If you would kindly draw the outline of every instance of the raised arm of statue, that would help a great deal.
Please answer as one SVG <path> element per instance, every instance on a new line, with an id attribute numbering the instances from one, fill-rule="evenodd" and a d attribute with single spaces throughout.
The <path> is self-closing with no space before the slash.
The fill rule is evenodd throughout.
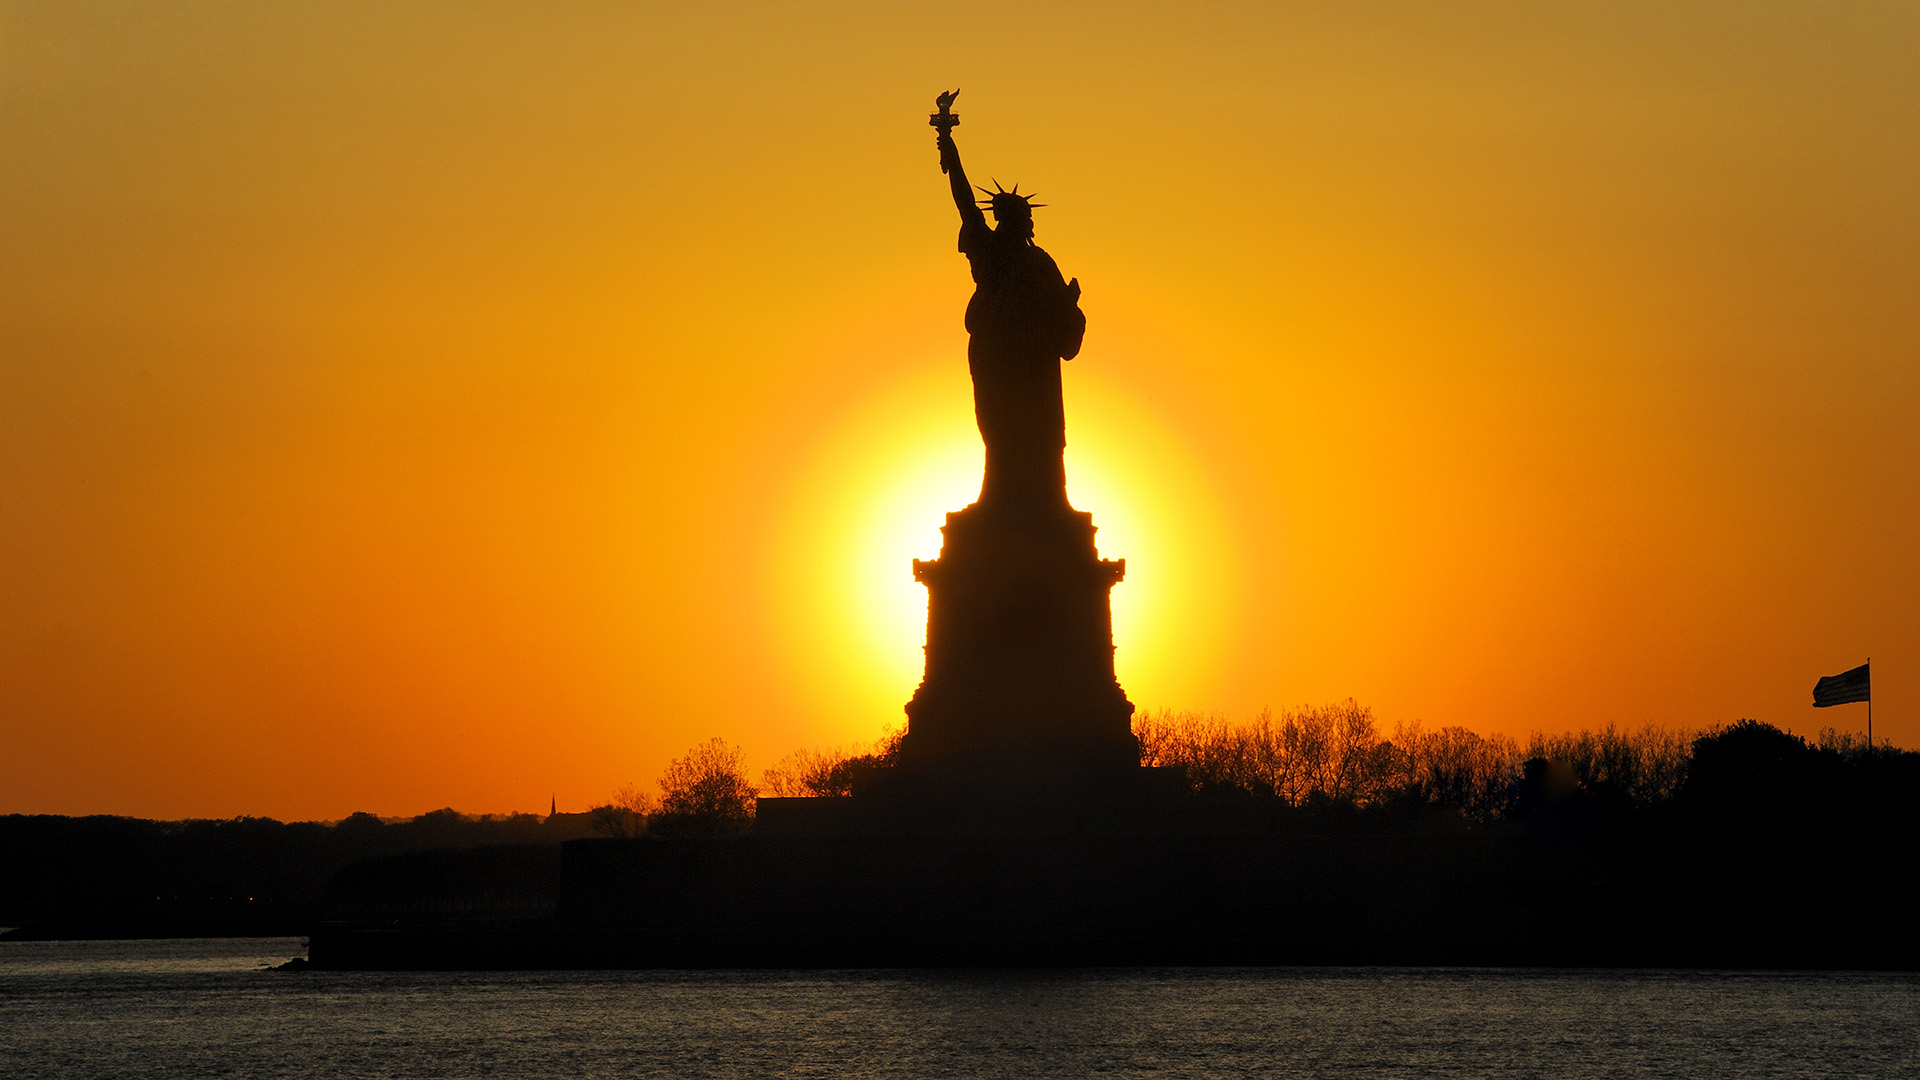
<path id="1" fill-rule="evenodd" d="M 952 193 L 964 225 L 973 225 L 985 229 L 984 214 L 976 202 L 974 194 L 961 165 L 959 154 L 950 129 L 938 131 L 937 140 L 943 170 L 949 177 Z"/>

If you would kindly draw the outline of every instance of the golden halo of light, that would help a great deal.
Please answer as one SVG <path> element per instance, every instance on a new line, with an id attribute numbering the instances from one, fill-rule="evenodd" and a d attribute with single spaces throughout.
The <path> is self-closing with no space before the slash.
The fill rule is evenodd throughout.
<path id="1" fill-rule="evenodd" d="M 902 708 L 922 676 L 927 592 L 911 575 L 911 560 L 938 556 L 945 513 L 968 505 L 978 494 L 983 459 L 963 359 L 931 354 L 828 420 L 829 431 L 813 449 L 794 486 L 781 546 L 806 570 L 781 576 L 780 650 L 821 744 L 870 740 L 883 726 L 903 723 Z M 1127 559 L 1127 578 L 1112 592 L 1117 670 L 1130 698 L 1145 705 L 1204 699 L 1231 616 L 1228 572 L 1233 562 L 1212 490 L 1181 445 L 1115 381 L 1069 382 L 1068 490 L 1076 508 L 1093 512 L 1102 557 Z"/>

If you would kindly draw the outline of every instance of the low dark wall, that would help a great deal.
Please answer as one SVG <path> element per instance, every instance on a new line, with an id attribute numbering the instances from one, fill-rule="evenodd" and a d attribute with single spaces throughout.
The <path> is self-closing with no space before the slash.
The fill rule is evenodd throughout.
<path id="1" fill-rule="evenodd" d="M 1897 877 L 1890 863 L 1842 844 L 1784 852 L 1722 839 L 1703 848 L 1699 837 L 1568 836 L 1514 829 L 1419 834 L 1122 839 L 921 838 L 873 839 L 582 840 L 564 845 L 564 895 L 553 919 L 481 930 L 448 925 L 408 935 L 351 926 L 324 927 L 312 939 L 315 964 L 336 967 L 878 966 L 1005 964 L 1424 964 L 1911 968 L 1920 960 L 1913 930 L 1897 927 L 1861 932 L 1862 903 Z"/>
<path id="2" fill-rule="evenodd" d="M 1470 838 L 1438 845 L 1392 836 L 1338 841 L 1214 839 L 944 839 L 741 841 L 709 843 L 578 843 L 567 846 L 561 921 L 576 926 L 621 927 L 691 960 L 704 951 L 726 962 L 748 962 L 759 949 L 809 963 L 1119 963 L 1248 962 L 1332 954 L 1366 938 L 1400 950 L 1440 937 L 1480 944 L 1509 929 L 1493 918 L 1488 902 L 1533 871 L 1523 866 L 1489 866 L 1479 875 L 1443 875 L 1437 867 L 1453 860 L 1488 861 Z M 1442 888 L 1415 898 L 1409 888 L 1417 879 Z"/>

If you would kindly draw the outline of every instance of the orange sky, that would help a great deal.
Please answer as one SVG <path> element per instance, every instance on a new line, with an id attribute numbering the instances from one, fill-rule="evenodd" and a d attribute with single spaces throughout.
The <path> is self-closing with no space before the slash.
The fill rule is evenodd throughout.
<path id="1" fill-rule="evenodd" d="M 1067 369 L 1070 489 L 1130 572 L 1114 595 L 1121 680 L 1137 704 L 1235 712 L 1357 697 L 1382 718 L 1513 733 L 1611 724 L 1863 726 L 1863 708 L 1810 709 L 1814 679 L 1875 658 L 1876 733 L 1920 745 L 1920 77 L 1920 11 L 1910 4 L 1210 4 L 1192 13 L 1116 4 L 922 5 L 130 5 L 0 2 L 0 812 L 301 817 L 583 807 L 712 734 L 744 745 L 756 769 L 797 747 L 865 741 L 895 722 L 917 679 L 923 597 L 908 568 L 978 486 L 960 317 L 971 287 L 925 117 L 935 92 L 959 84 L 968 171 L 1041 193 L 1037 238 L 1085 288 L 1086 349 Z"/>

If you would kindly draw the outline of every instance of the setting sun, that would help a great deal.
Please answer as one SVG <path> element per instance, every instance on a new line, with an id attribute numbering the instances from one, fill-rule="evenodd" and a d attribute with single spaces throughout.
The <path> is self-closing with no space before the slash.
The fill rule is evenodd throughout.
<path id="1" fill-rule="evenodd" d="M 901 708 L 920 678 L 926 622 L 927 590 L 912 578 L 911 561 L 937 557 L 945 514 L 970 504 L 979 493 L 983 451 L 972 418 L 964 355 L 931 356 L 895 367 L 902 374 L 871 388 L 826 424 L 789 500 L 782 546 L 815 572 L 775 575 L 784 585 L 784 649 L 824 708 L 836 711 L 830 741 L 868 741 L 885 726 L 902 724 Z M 1231 588 L 1235 551 L 1214 496 L 1186 450 L 1154 418 L 1150 409 L 1096 371 L 1102 356 L 1097 342 L 1068 367 L 1068 488 L 1075 507 L 1093 513 L 1101 556 L 1127 560 L 1127 577 L 1111 594 L 1118 669 L 1123 687 L 1139 701 L 1204 700 L 1225 626 L 1232 622 Z"/>

